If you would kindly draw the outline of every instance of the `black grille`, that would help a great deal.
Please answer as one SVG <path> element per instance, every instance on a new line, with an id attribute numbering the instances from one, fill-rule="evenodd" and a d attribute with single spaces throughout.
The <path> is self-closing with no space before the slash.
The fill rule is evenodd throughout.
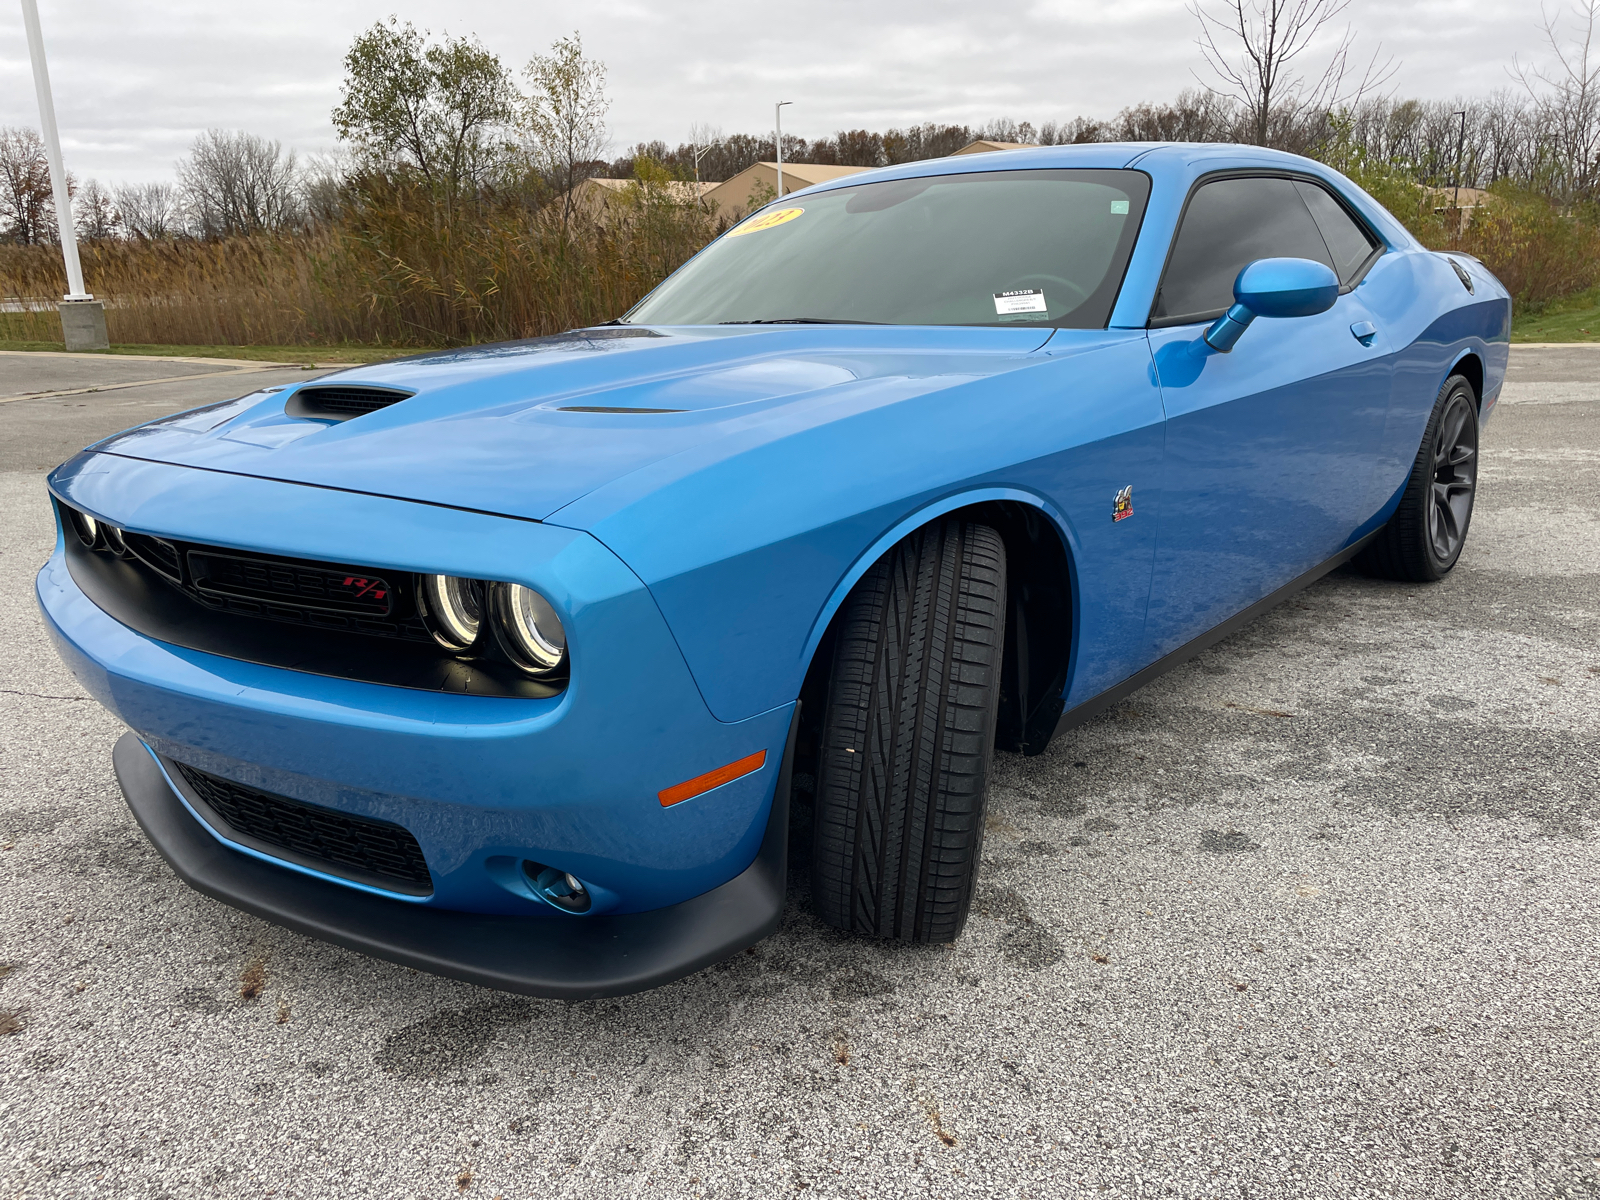
<path id="1" fill-rule="evenodd" d="M 203 593 L 260 600 L 298 602 L 310 608 L 385 617 L 394 609 L 394 592 L 389 582 L 372 571 L 353 568 L 326 567 L 283 560 L 222 554 L 192 549 L 189 554 L 190 573 L 196 587 Z"/>
<path id="2" fill-rule="evenodd" d="M 124 531 L 123 537 L 128 550 L 147 565 L 174 581 L 181 580 L 180 554 L 176 546 L 166 540 L 145 535 Z"/>
<path id="3" fill-rule="evenodd" d="M 209 653 L 330 676 L 420 689 L 510 697 L 545 698 L 559 693 L 562 682 L 530 678 L 490 641 L 465 659 L 442 647 L 430 633 L 410 572 L 271 555 L 125 532 L 126 556 L 84 546 L 78 537 L 68 537 L 66 550 L 73 577 L 97 605 L 123 623 L 157 639 Z M 62 505 L 64 520 L 74 511 Z"/>
<path id="4" fill-rule="evenodd" d="M 401 826 L 311 805 L 226 780 L 180 762 L 174 763 L 183 780 L 226 827 L 219 832 L 241 835 L 236 839 L 264 850 L 281 849 L 293 861 L 413 894 L 432 894 L 431 877 L 416 838 Z"/>
<path id="5" fill-rule="evenodd" d="M 290 397 L 285 406 L 286 415 L 341 420 L 356 417 L 385 408 L 410 397 L 414 393 L 405 390 L 353 385 L 304 386 Z"/>

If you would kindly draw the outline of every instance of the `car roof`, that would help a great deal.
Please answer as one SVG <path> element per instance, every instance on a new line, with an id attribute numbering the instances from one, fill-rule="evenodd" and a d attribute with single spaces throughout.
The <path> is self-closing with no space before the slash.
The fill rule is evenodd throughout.
<path id="1" fill-rule="evenodd" d="M 929 159 L 853 174 L 796 191 L 793 195 L 810 194 L 888 180 L 995 171 L 1061 168 L 1096 169 L 1135 168 L 1146 172 L 1166 191 L 1185 195 L 1194 181 L 1211 171 L 1260 169 L 1289 171 L 1322 179 L 1353 204 L 1391 247 L 1414 247 L 1418 245 L 1402 225 L 1352 181 L 1326 165 L 1310 158 L 1260 146 L 1228 143 L 1163 142 L 1115 142 L 1036 147 Z"/>
<path id="2" fill-rule="evenodd" d="M 873 181 L 1002 170 L 1059 168 L 1118 169 L 1135 166 L 1181 172 L 1214 164 L 1265 167 L 1328 174 L 1325 167 L 1308 158 L 1259 146 L 1225 143 L 1146 142 L 1115 142 L 1045 146 L 920 160 L 828 180 L 804 191 L 824 191 Z"/>

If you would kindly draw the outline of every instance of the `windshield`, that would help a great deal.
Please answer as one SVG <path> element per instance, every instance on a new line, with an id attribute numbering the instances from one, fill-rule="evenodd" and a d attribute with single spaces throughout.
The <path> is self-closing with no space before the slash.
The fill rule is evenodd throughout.
<path id="1" fill-rule="evenodd" d="M 915 325 L 1105 327 L 1149 196 L 1149 178 L 1138 171 L 1045 169 L 958 174 L 871 183 L 800 195 L 768 205 L 730 230 L 668 279 L 626 316 L 629 323 L 675 325 L 805 321 L 829 321 Z"/>

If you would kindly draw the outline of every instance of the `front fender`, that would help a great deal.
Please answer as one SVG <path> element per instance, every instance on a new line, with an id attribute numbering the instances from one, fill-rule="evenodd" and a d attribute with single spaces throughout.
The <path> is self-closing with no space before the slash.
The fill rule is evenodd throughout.
<path id="1" fill-rule="evenodd" d="M 882 377 L 831 392 L 805 409 L 745 430 L 694 461 L 670 461 L 575 503 L 556 518 L 597 537 L 645 581 L 678 641 L 711 712 L 731 722 L 795 699 L 814 651 L 848 590 L 887 548 L 915 526 L 953 509 L 990 499 L 1014 500 L 1045 512 L 1075 560 L 1095 563 L 1093 651 L 1081 659 L 1116 676 L 1132 671 L 1140 647 L 1159 497 L 1163 413 L 1144 332 L 1060 331 L 1046 349 L 986 375 L 956 369 L 942 376 Z M 1131 484 L 1139 498 L 1139 518 L 1113 526 L 1114 497 Z"/>

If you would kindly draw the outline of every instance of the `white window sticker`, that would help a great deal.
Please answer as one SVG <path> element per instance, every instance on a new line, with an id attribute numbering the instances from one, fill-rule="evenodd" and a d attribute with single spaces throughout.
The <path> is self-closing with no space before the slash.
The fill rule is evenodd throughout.
<path id="1" fill-rule="evenodd" d="M 1048 311 L 1043 289 L 1020 289 L 1000 292 L 993 295 L 997 315 L 1008 315 L 1024 313 L 1042 313 Z"/>
<path id="2" fill-rule="evenodd" d="M 1129 200 L 1115 200 L 1111 202 L 1110 210 L 1113 215 L 1127 215 L 1129 212 Z"/>

